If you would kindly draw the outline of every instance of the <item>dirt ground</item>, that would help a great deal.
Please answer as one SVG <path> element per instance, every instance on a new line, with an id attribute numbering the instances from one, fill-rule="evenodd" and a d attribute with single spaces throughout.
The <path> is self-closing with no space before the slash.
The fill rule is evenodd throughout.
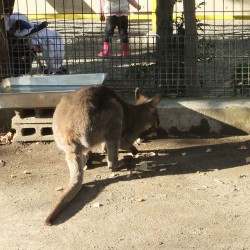
<path id="1" fill-rule="evenodd" d="M 48 227 L 44 226 L 44 220 L 53 204 L 68 180 L 68 173 L 63 153 L 57 149 L 54 142 L 25 144 L 15 143 L 0 146 L 0 159 L 6 163 L 0 167 L 0 249 L 124 249 L 250 249 L 250 157 L 250 135 L 240 137 L 214 138 L 171 138 L 152 140 L 139 145 L 140 154 L 129 163 L 119 172 L 111 173 L 105 165 L 104 156 L 95 157 L 90 168 L 85 171 L 84 183 L 81 191 L 71 204 L 61 213 L 54 226 Z M 136 170 L 130 171 L 136 165 Z"/>

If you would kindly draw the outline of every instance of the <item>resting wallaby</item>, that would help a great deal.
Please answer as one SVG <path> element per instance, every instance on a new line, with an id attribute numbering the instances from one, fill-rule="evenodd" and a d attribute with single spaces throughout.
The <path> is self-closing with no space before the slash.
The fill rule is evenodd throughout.
<path id="1" fill-rule="evenodd" d="M 50 225 L 57 214 L 75 197 L 82 187 L 83 177 L 83 168 L 87 161 L 85 153 L 91 150 L 93 146 L 104 143 L 107 151 L 108 160 L 108 167 L 114 170 L 118 167 L 118 149 L 129 150 L 135 155 L 138 151 L 133 145 L 134 141 L 138 138 L 141 133 L 151 127 L 156 125 L 159 121 L 158 115 L 156 107 L 159 103 L 161 99 L 158 95 L 152 99 L 148 99 L 142 95 L 138 87 L 135 91 L 135 95 L 137 104 L 135 105 L 127 103 L 115 94 L 113 90 L 102 85 L 97 85 L 86 88 L 80 89 L 63 96 L 60 102 L 56 108 L 53 117 L 53 129 L 54 137 L 58 147 L 64 151 L 70 174 L 70 178 L 68 186 L 50 213 L 45 222 L 46 225 Z"/>

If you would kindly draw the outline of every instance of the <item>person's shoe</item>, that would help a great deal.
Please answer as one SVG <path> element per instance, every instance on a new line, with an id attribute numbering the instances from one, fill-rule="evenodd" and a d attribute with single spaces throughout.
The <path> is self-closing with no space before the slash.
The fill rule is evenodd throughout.
<path id="1" fill-rule="evenodd" d="M 109 56 L 109 43 L 108 42 L 104 42 L 103 45 L 103 50 L 100 52 L 98 54 L 99 57 L 108 56 Z"/>
<path id="2" fill-rule="evenodd" d="M 128 43 L 124 43 L 123 45 L 122 43 L 121 50 L 122 48 L 121 56 L 124 57 L 128 57 L 129 55 L 129 44 Z"/>

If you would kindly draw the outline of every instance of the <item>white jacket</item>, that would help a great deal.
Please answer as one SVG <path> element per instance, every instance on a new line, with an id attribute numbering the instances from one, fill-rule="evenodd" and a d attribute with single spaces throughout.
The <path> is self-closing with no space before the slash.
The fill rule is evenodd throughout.
<path id="1" fill-rule="evenodd" d="M 106 0 L 103 9 L 105 14 L 116 13 L 124 12 L 127 13 L 129 12 L 129 4 L 127 0 Z"/>

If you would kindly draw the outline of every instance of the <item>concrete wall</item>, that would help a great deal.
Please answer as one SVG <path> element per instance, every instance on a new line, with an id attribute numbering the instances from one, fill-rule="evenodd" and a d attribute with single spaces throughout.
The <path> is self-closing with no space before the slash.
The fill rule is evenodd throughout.
<path id="1" fill-rule="evenodd" d="M 43 14 L 71 13 L 99 13 L 99 0 L 76 0 L 72 1 L 56 0 L 41 0 L 37 1 L 31 0 L 16 0 L 15 4 L 14 11 L 18 11 L 22 13 L 37 14 Z M 196 11 L 204 11 L 211 15 L 214 11 L 219 12 L 225 11 L 225 15 L 242 15 L 242 10 L 244 10 L 244 15 L 250 15 L 250 1 L 248 0 L 207 0 L 203 8 Z M 142 7 L 142 12 L 152 12 L 152 8 L 154 0 L 138 0 Z M 182 2 L 177 2 L 176 7 L 177 11 L 183 11 Z M 196 2 L 196 4 L 205 1 L 201 0 Z M 131 12 L 136 10 L 131 6 Z M 221 15 L 223 13 L 216 13 L 217 15 Z"/>
<path id="2" fill-rule="evenodd" d="M 158 108 L 160 120 L 160 126 L 170 135 L 180 135 L 184 134 L 202 136 L 206 136 L 217 135 L 222 136 L 245 135 L 250 134 L 250 99 L 229 99 L 163 99 Z M 36 107 L 34 102 L 34 106 L 29 108 L 18 108 L 17 113 L 12 120 L 12 128 L 17 130 L 16 140 L 25 141 L 53 140 L 51 125 L 52 123 L 53 108 L 52 105 L 48 105 L 49 108 L 44 107 L 42 108 Z M 14 115 L 12 111 L 0 109 L 0 130 L 3 128 L 10 127 L 11 119 Z"/>
<path id="3" fill-rule="evenodd" d="M 212 134 L 223 135 L 245 135 L 250 133 L 250 99 L 229 99 L 173 99 L 175 100 L 165 99 L 160 103 L 159 110 L 161 121 L 161 127 L 171 134 L 180 134 L 184 133 L 207 136 Z"/>

